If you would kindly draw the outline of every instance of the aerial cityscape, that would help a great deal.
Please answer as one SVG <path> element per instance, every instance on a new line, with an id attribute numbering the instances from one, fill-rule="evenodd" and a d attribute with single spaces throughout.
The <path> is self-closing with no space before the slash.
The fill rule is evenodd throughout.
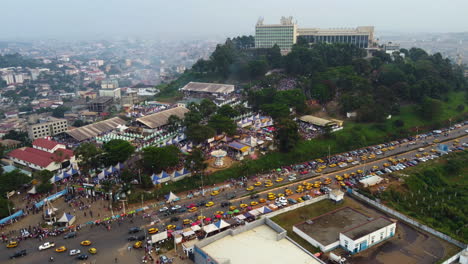
<path id="1" fill-rule="evenodd" d="M 129 1 L 75 2 L 21 0 L 17 3 L 4 3 L 7 13 L 0 20 L 6 26 L 0 36 L 0 263 L 37 264 L 41 263 L 268 264 L 282 263 L 393 264 L 468 264 L 468 36 L 466 14 L 468 3 L 456 0 L 453 6 L 397 1 L 390 6 L 365 0 L 348 3 L 315 3 L 303 0 L 286 7 L 284 2 L 205 2 L 163 3 L 145 0 L 135 5 Z"/>

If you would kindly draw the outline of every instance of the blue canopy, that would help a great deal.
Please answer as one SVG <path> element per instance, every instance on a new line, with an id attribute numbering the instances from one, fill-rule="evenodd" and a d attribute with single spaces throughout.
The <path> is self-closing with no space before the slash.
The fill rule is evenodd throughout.
<path id="1" fill-rule="evenodd" d="M 19 217 L 23 215 L 23 210 L 20 210 L 11 215 L 0 220 L 0 224 L 4 224 L 14 219 L 15 218 Z"/>
<path id="2" fill-rule="evenodd" d="M 159 184 L 160 183 L 159 178 L 156 174 L 153 173 L 153 175 L 151 177 L 153 184 Z"/>
<path id="3" fill-rule="evenodd" d="M 162 174 L 161 178 L 163 178 L 170 177 L 170 176 L 167 172 L 163 171 L 162 170 Z"/>

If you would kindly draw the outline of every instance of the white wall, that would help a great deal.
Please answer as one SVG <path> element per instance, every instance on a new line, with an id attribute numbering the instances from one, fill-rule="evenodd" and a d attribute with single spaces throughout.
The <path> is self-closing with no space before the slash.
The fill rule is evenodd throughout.
<path id="1" fill-rule="evenodd" d="M 341 233 L 339 238 L 340 240 L 340 245 L 344 248 L 346 248 L 353 253 L 355 248 L 359 247 L 359 244 L 364 243 L 362 242 L 367 241 L 367 248 L 368 248 L 390 237 L 391 233 L 391 230 L 393 230 L 393 235 L 395 234 L 396 230 L 396 223 L 392 223 L 392 224 L 378 230 L 355 240 L 353 240 L 345 235 Z M 348 247 L 344 246 L 346 245 L 346 240 L 348 243 Z M 358 252 L 362 250 L 358 248 Z"/>
<path id="2" fill-rule="evenodd" d="M 334 249 L 340 245 L 340 241 L 338 240 L 330 244 L 326 245 L 324 245 L 320 243 L 294 226 L 293 227 L 293 232 L 295 233 L 308 242 L 312 245 L 319 248 L 324 252 L 326 252 Z"/>

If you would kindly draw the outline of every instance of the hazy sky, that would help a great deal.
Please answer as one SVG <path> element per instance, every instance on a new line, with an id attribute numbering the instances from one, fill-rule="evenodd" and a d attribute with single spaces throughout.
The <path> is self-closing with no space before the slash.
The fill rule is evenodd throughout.
<path id="1" fill-rule="evenodd" d="M 416 32 L 453 32 L 468 31 L 468 0 L 393 0 L 387 1 L 365 0 L 192 0 L 23 0 L 1 0 L 0 31 L 0 39 L 91 38 L 99 38 L 113 36 L 136 36 L 156 38 L 196 38 L 233 36 L 254 33 L 254 26 L 259 16 L 263 16 L 266 23 L 277 23 L 282 15 L 292 16 L 297 20 L 300 27 L 353 27 L 361 25 L 375 25 L 377 35 L 383 31 Z"/>

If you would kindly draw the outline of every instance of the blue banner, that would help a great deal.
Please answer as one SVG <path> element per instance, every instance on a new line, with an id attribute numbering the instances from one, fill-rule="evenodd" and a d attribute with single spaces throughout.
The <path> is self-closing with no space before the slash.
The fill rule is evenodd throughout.
<path id="1" fill-rule="evenodd" d="M 4 224 L 15 218 L 19 217 L 23 215 L 23 210 L 20 210 L 15 213 L 11 215 L 0 220 L 0 224 Z"/>
<path id="2" fill-rule="evenodd" d="M 52 195 L 39 202 L 35 204 L 35 207 L 38 208 L 42 207 L 46 201 L 52 201 L 66 194 L 67 193 L 67 189 L 65 189 Z"/>

